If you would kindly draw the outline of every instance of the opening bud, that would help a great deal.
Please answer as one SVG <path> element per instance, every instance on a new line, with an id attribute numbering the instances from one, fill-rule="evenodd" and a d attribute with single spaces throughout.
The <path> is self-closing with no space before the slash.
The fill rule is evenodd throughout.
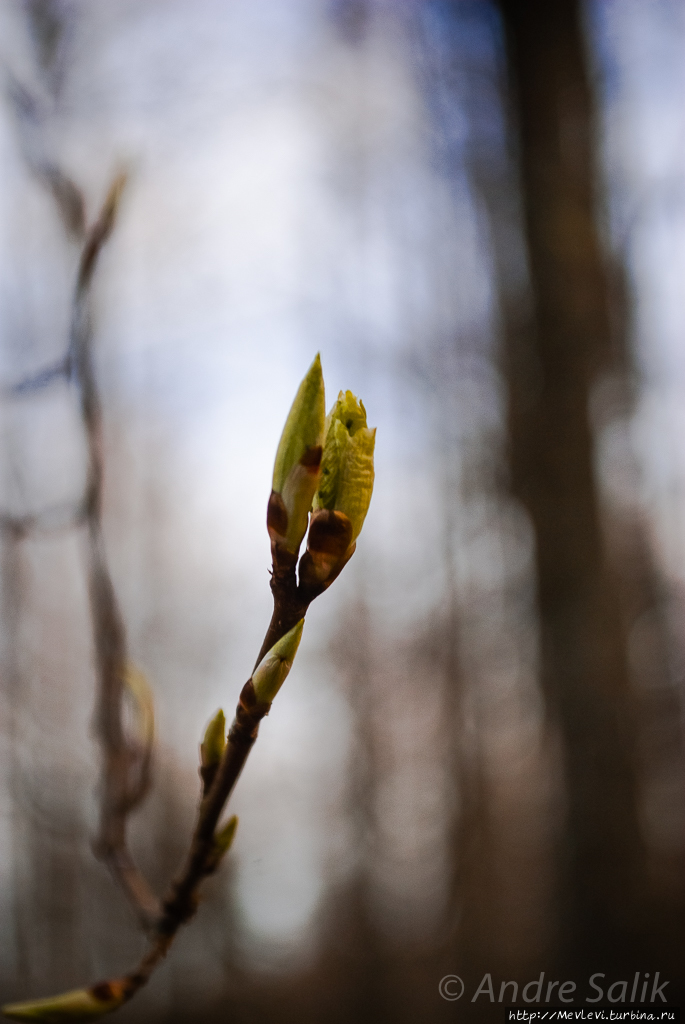
<path id="1" fill-rule="evenodd" d="M 272 542 L 282 546 L 295 555 L 306 532 L 313 498 L 319 482 L 325 417 L 325 401 L 324 384 L 319 353 L 317 354 L 299 388 L 287 418 L 275 459 L 271 494 L 267 514 L 267 525 Z"/>
<path id="2" fill-rule="evenodd" d="M 280 689 L 292 666 L 301 639 L 304 622 L 303 618 L 268 651 L 255 670 L 252 677 L 252 682 L 258 703 L 271 703 Z"/>
<path id="3" fill-rule="evenodd" d="M 97 984 L 88 989 L 73 990 L 60 995 L 33 1001 L 7 1005 L 2 1007 L 2 1014 L 11 1019 L 21 1021 L 42 1021 L 48 1024 L 76 1021 L 81 1022 L 92 1021 L 118 1008 L 126 1000 L 127 986 L 125 981 L 116 980 Z"/>
<path id="4" fill-rule="evenodd" d="M 374 481 L 374 467 L 375 429 L 368 428 L 364 405 L 351 391 L 341 392 L 326 420 L 325 434 L 320 483 L 314 499 L 314 509 L 308 539 L 308 556 L 302 570 L 320 584 L 332 582 L 354 551 L 355 543 L 360 533 L 370 504 Z"/>

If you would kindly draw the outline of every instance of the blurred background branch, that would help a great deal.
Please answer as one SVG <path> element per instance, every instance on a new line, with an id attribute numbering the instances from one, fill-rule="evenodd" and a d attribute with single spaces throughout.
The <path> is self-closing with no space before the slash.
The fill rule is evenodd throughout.
<path id="1" fill-rule="evenodd" d="M 48 142 L 50 115 L 58 100 L 57 45 L 67 23 L 66 13 L 52 0 L 44 4 L 28 3 L 26 12 L 47 94 L 43 103 L 9 73 L 8 92 L 27 166 L 50 192 L 67 235 L 80 249 L 70 315 L 70 327 L 66 354 L 53 364 L 30 374 L 7 389 L 8 398 L 29 398 L 63 379 L 74 387 L 87 443 L 87 468 L 83 498 L 71 508 L 48 508 L 32 514 L 4 517 L 5 528 L 18 537 L 37 529 L 84 525 L 87 531 L 89 590 L 98 679 L 96 731 L 102 746 L 103 763 L 100 802 L 100 827 L 93 847 L 130 900 L 143 926 L 148 929 L 160 917 L 160 904 L 133 860 L 126 839 L 127 817 L 142 802 L 151 784 L 152 728 L 138 741 L 125 733 L 124 706 L 129 668 L 125 630 L 107 563 L 102 527 L 103 461 L 101 411 L 92 353 L 93 335 L 91 289 L 98 258 L 113 229 L 126 177 L 121 173 L 113 180 L 98 216 L 89 229 L 86 224 L 85 201 L 80 189 L 53 159 Z"/>

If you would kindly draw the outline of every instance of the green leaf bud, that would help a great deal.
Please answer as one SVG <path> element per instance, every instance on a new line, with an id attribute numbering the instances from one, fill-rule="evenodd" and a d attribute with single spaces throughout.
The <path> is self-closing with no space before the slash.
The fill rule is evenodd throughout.
<path id="1" fill-rule="evenodd" d="M 222 857 L 230 848 L 236 834 L 238 823 L 238 817 L 234 815 L 214 834 L 214 846 Z"/>
<path id="2" fill-rule="evenodd" d="M 66 1022 L 80 1022 L 93 1021 L 117 1008 L 125 1001 L 127 993 L 127 985 L 125 981 L 116 980 L 97 984 L 88 989 L 73 990 L 57 996 L 27 1002 L 4 1005 L 1 1012 L 10 1019 L 21 1021 L 41 1021 L 47 1024 L 66 1024 Z"/>
<path id="3" fill-rule="evenodd" d="M 234 839 L 237 830 L 238 822 L 238 818 L 234 815 L 220 828 L 214 834 L 212 847 L 208 854 L 207 860 L 205 866 L 205 874 L 212 874 L 219 866 L 224 856 L 230 848 Z"/>
<path id="4" fill-rule="evenodd" d="M 282 493 L 288 475 L 294 466 L 298 464 L 307 448 L 322 444 L 325 419 L 325 401 L 324 386 L 320 355 L 317 354 L 300 385 L 290 410 L 279 444 L 275 461 L 272 486 L 276 492 Z"/>
<path id="5" fill-rule="evenodd" d="M 326 420 L 325 435 L 320 484 L 314 500 L 314 508 L 340 512 L 348 517 L 352 528 L 351 545 L 355 542 L 360 533 L 370 504 L 374 481 L 374 464 L 375 428 L 368 429 L 365 406 L 351 391 L 341 392 Z"/>
<path id="6" fill-rule="evenodd" d="M 220 708 L 207 726 L 200 750 L 202 768 L 207 769 L 215 767 L 221 760 L 226 744 L 226 725 L 224 711 Z"/>
<path id="7" fill-rule="evenodd" d="M 252 681 L 256 697 L 258 702 L 268 704 L 272 702 L 288 674 L 292 666 L 301 639 L 304 622 L 303 618 L 271 648 L 260 662 L 252 676 Z"/>
<path id="8" fill-rule="evenodd" d="M 287 418 L 277 451 L 274 467 L 271 496 L 267 516 L 267 524 L 272 541 L 296 554 L 306 531 L 313 498 L 319 482 L 325 415 L 325 394 L 320 358 L 318 353 L 299 388 Z"/>

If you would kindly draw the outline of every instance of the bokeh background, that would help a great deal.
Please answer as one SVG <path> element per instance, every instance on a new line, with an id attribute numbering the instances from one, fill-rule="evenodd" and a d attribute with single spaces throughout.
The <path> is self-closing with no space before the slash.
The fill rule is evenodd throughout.
<path id="1" fill-rule="evenodd" d="M 1 0 L 0 9 L 0 515 L 2 522 L 2 693 L 0 705 L 0 995 L 6 1000 L 43 995 L 125 972 L 145 947 L 130 909 L 92 852 L 101 757 L 93 733 L 95 675 L 84 527 L 76 514 L 86 480 L 86 445 L 75 382 L 63 371 L 79 248 L 70 238 L 50 167 L 78 186 L 93 221 L 115 173 L 125 167 L 129 181 L 93 283 L 93 350 L 104 419 L 106 551 L 133 659 L 151 681 L 157 716 L 154 789 L 132 821 L 132 849 L 160 893 L 180 864 L 194 823 L 199 737 L 218 706 L 231 713 L 264 634 L 271 610 L 265 511 L 276 444 L 298 382 L 320 350 L 331 404 L 341 387 L 361 395 L 377 431 L 376 492 L 353 562 L 310 610 L 297 664 L 277 701 L 231 802 L 241 824 L 229 862 L 207 886 L 201 908 L 147 988 L 119 1013 L 121 1021 L 349 1022 L 503 1020 L 502 1004 L 470 999 L 485 973 L 502 980 L 575 979 L 579 1006 L 596 971 L 611 982 L 658 970 L 676 1004 L 684 981 L 685 798 L 682 748 L 685 605 L 685 7 L 676 0 L 511 0 Z M 466 981 L 461 1002 L 441 1000 L 437 983 L 449 973 Z"/>

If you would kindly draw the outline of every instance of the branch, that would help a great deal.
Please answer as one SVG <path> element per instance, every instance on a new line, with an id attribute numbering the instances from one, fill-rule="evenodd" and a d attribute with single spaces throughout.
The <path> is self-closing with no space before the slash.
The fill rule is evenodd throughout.
<path id="1" fill-rule="evenodd" d="M 196 914 L 202 881 L 217 869 L 233 838 L 237 822 L 235 817 L 219 828 L 219 820 L 257 738 L 260 721 L 269 713 L 272 701 L 293 663 L 309 604 L 334 581 L 355 550 L 355 542 L 367 512 L 373 486 L 373 451 L 376 432 L 367 429 L 365 407 L 349 392 L 340 395 L 325 425 L 323 382 L 318 354 L 297 393 L 279 444 L 266 523 L 271 540 L 274 611 L 253 674 L 243 687 L 228 737 L 224 739 L 224 711 L 219 711 L 208 727 L 201 748 L 202 789 L 197 821 L 184 867 L 171 886 L 158 914 L 148 914 L 148 894 L 128 855 L 125 839 L 126 813 L 145 790 L 134 793 L 130 785 L 130 750 L 122 733 L 121 704 L 125 664 L 125 635 L 104 560 L 99 516 L 102 473 L 99 408 L 89 358 L 87 335 L 78 334 L 85 317 L 75 319 L 74 349 L 79 355 L 83 415 L 90 442 L 91 503 L 88 522 L 91 542 L 91 593 L 101 684 L 98 726 L 106 757 L 100 850 L 138 907 L 141 920 L 150 932 L 150 948 L 135 969 L 123 977 L 50 999 L 3 1008 L 6 1015 L 19 1019 L 74 1019 L 87 1013 L 90 1020 L 116 1009 L 144 986 L 168 951 L 179 928 Z M 87 261 L 85 248 L 82 264 L 91 274 L 99 248 L 93 244 Z M 299 548 L 307 532 L 307 548 L 298 565 Z M 79 274 L 79 288 L 87 288 L 88 275 Z"/>
<path id="2" fill-rule="evenodd" d="M 43 126 L 46 113 L 34 95 L 9 73 L 8 84 L 27 164 L 50 191 L 70 238 L 82 244 L 73 300 L 69 344 L 65 357 L 1 392 L 15 398 L 38 391 L 59 379 L 71 377 L 79 389 L 81 413 L 88 446 L 88 469 L 84 500 L 75 505 L 21 516 L 0 513 L 0 529 L 21 537 L 33 531 L 85 524 L 87 528 L 89 590 L 98 680 L 96 731 L 103 750 L 103 761 L 99 833 L 93 845 L 96 855 L 106 863 L 115 881 L 125 891 L 142 925 L 149 930 L 160 915 L 160 904 L 134 863 L 126 841 L 127 816 L 143 799 L 151 784 L 152 731 L 139 744 L 125 735 L 123 725 L 123 703 L 129 669 L 125 631 L 106 560 L 102 529 L 103 461 L 101 411 L 93 366 L 90 306 L 92 279 L 102 250 L 114 227 L 118 206 L 126 180 L 123 172 L 114 179 L 96 222 L 86 231 L 85 204 L 80 189 L 45 152 Z"/>
<path id="3" fill-rule="evenodd" d="M 163 903 L 163 913 L 152 941 L 151 951 L 127 982 L 135 992 L 146 981 L 158 960 L 165 955 L 177 930 L 196 910 L 200 884 L 218 866 L 216 826 L 255 741 L 261 719 L 269 713 L 270 705 L 259 698 L 260 693 L 272 700 L 282 680 L 272 689 L 256 691 L 254 683 L 282 640 L 303 620 L 312 601 L 332 584 L 352 556 L 370 502 L 373 485 L 373 452 L 376 432 L 367 429 L 365 407 L 349 392 L 341 393 L 327 421 L 325 445 L 320 446 L 324 429 L 323 379 L 318 355 L 299 389 L 289 415 L 277 450 L 272 491 L 267 508 L 267 528 L 271 539 L 273 614 L 250 680 L 244 686 L 214 780 L 204 779 L 208 790 L 203 796 L 187 862 Z M 298 564 L 299 548 L 307 532 L 307 547 Z M 310 515 L 313 499 L 317 508 Z"/>
<path id="4" fill-rule="evenodd" d="M 221 830 L 217 833 L 219 820 L 256 740 L 260 722 L 270 711 L 271 703 L 258 701 L 252 677 L 242 689 L 234 718 L 229 731 L 224 752 L 213 780 L 201 799 L 198 816 L 187 859 L 183 869 L 172 885 L 162 905 L 162 913 L 151 936 L 150 947 L 136 968 L 116 983 L 123 995 L 121 1001 L 127 1001 L 148 981 L 156 968 L 167 954 L 180 927 L 194 916 L 199 902 L 199 892 L 202 882 L 217 869 L 230 842 L 220 842 Z M 231 839 L 237 822 L 235 818 L 229 821 L 227 828 L 231 830 Z"/>
<path id="5" fill-rule="evenodd" d="M 85 232 L 86 224 L 84 199 L 80 190 L 75 184 L 59 167 L 52 158 L 45 144 L 45 122 L 49 114 L 49 103 L 45 97 L 40 98 L 32 92 L 9 70 L 5 70 L 8 94 L 15 116 L 24 157 L 29 168 L 43 183 L 51 193 L 65 228 L 73 241 L 82 242 Z"/>
<path id="6" fill-rule="evenodd" d="M 231 844 L 238 820 L 234 817 L 218 829 L 219 819 L 256 739 L 260 721 L 270 711 L 271 701 L 260 699 L 258 692 L 273 696 L 283 681 L 294 659 L 302 629 L 301 623 L 266 657 L 243 688 L 228 736 L 224 741 L 224 712 L 218 712 L 208 728 L 201 749 L 202 794 L 197 821 L 185 867 L 172 885 L 151 931 L 149 948 L 137 966 L 127 975 L 55 997 L 2 1007 L 6 1016 L 19 1020 L 56 1020 L 95 1019 L 118 1008 L 146 984 L 169 950 L 180 927 L 196 913 L 201 882 L 216 870 Z"/>
<path id="7" fill-rule="evenodd" d="M 46 105 L 10 73 L 6 73 L 8 91 L 17 122 L 21 144 L 27 164 L 51 193 L 68 235 L 82 245 L 73 299 L 69 345 L 65 357 L 11 387 L 0 389 L 0 394 L 16 397 L 36 392 L 62 378 L 71 378 L 79 389 L 81 412 L 88 448 L 88 469 L 84 500 L 74 505 L 18 516 L 0 512 L 0 530 L 21 538 L 33 531 L 85 524 L 87 529 L 89 590 L 98 680 L 96 730 L 103 752 L 99 833 L 93 845 L 96 855 L 106 863 L 113 877 L 127 895 L 143 927 L 149 930 L 160 916 L 160 904 L 135 864 L 127 847 L 126 830 L 128 814 L 142 801 L 150 786 L 153 731 L 149 707 L 150 728 L 144 729 L 140 743 L 126 736 L 123 725 L 123 696 L 131 688 L 125 631 L 108 568 L 102 531 L 103 460 L 101 410 L 93 366 L 90 304 L 92 279 L 102 250 L 112 231 L 126 178 L 122 172 L 113 181 L 96 222 L 86 231 L 85 204 L 81 190 L 58 166 L 45 146 Z"/>
<path id="8" fill-rule="evenodd" d="M 125 629 L 107 564 L 102 528 L 103 456 L 101 408 L 92 359 L 92 336 L 90 312 L 90 289 L 98 258 L 113 228 L 125 178 L 120 174 L 112 184 L 99 217 L 86 236 L 80 260 L 73 302 L 69 360 L 80 393 L 81 413 L 88 444 L 88 469 L 85 506 L 88 541 L 89 589 L 99 688 L 96 715 L 96 732 L 103 750 L 103 761 L 99 833 L 93 845 L 94 852 L 108 867 L 116 883 L 124 890 L 143 927 L 149 931 L 160 915 L 159 902 L 134 862 L 127 845 L 127 817 L 143 799 L 151 783 L 151 731 L 141 747 L 126 736 L 123 725 L 123 704 L 129 667 Z"/>
<path id="9" fill-rule="evenodd" d="M 0 529 L 21 539 L 31 533 L 52 533 L 59 530 L 68 529 L 81 525 L 87 520 L 86 512 L 83 502 L 75 504 L 67 503 L 53 506 L 36 513 L 30 513 L 17 515 L 0 511 Z"/>
<path id="10" fill-rule="evenodd" d="M 337 577 L 353 553 L 355 544 L 350 544 L 352 525 L 345 513 L 315 513 L 310 523 L 308 547 L 299 564 L 299 581 L 296 572 L 298 552 L 293 554 L 280 541 L 272 539 L 272 573 L 271 586 L 274 602 L 274 611 L 252 676 L 243 687 L 221 759 L 212 777 L 201 769 L 204 785 L 197 821 L 184 867 L 172 884 L 162 904 L 162 914 L 151 935 L 150 948 L 135 970 L 119 981 L 126 1000 L 130 999 L 149 979 L 157 966 L 166 955 L 180 927 L 194 916 L 198 906 L 200 888 L 204 879 L 215 871 L 225 850 L 217 848 L 217 828 L 220 818 L 257 738 L 260 721 L 270 712 L 271 703 L 258 700 L 253 681 L 257 668 L 265 655 L 305 617 L 309 606 Z M 324 547 L 333 560 L 333 565 L 323 582 L 313 573 L 313 561 Z"/>

